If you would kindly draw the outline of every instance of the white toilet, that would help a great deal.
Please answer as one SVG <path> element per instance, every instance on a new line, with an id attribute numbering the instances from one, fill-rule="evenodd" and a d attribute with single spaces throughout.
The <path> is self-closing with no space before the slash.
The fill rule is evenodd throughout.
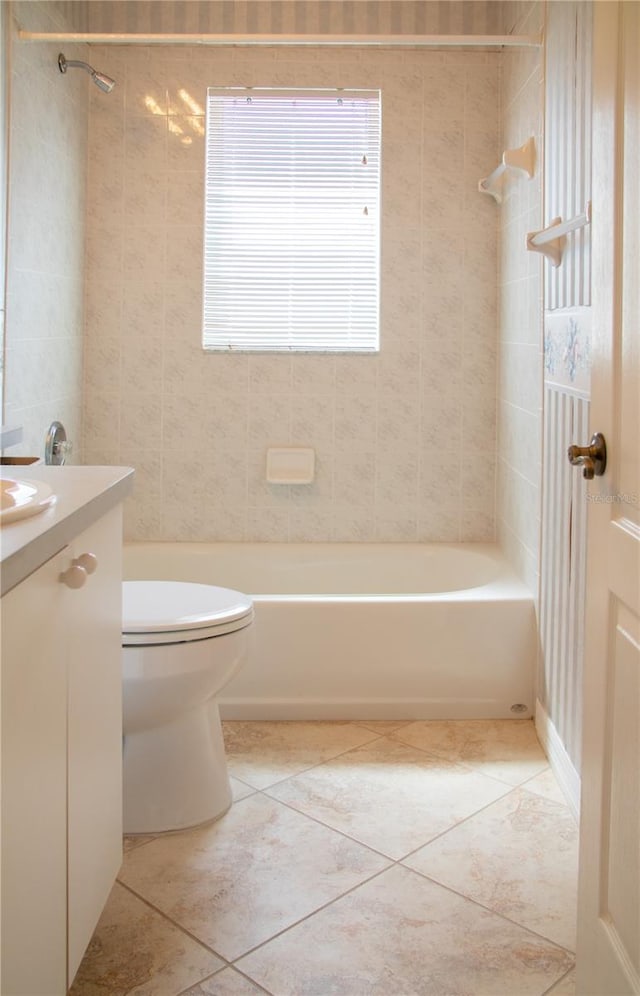
<path id="1" fill-rule="evenodd" d="M 123 586 L 123 804 L 124 832 L 133 834 L 177 830 L 217 819 L 231 806 L 231 794 L 216 695 L 243 664 L 247 656 L 253 617 L 253 602 L 248 596 L 230 589 L 201 584 L 167 581 L 124 581 Z"/>

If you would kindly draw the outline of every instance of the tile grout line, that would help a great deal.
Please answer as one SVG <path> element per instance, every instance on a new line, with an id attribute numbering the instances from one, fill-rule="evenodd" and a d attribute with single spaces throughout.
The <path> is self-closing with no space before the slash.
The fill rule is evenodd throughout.
<path id="1" fill-rule="evenodd" d="M 361 748 L 352 748 L 342 753 L 287 777 L 262 788 L 254 788 L 253 794 L 259 793 L 272 801 L 280 803 L 291 811 L 308 818 L 327 829 L 340 834 L 350 840 L 373 851 L 392 862 L 398 862 L 403 860 L 457 826 L 465 822 L 495 803 L 505 798 L 513 791 L 521 787 L 520 785 L 514 786 L 489 776 L 484 776 L 501 785 L 505 790 L 503 794 L 467 816 L 457 820 L 453 824 L 398 859 L 392 857 L 374 847 L 310 814 L 298 809 L 292 804 L 268 793 L 281 786 L 288 781 L 331 763 L 342 756 Z M 431 759 L 441 762 L 448 766 L 457 763 L 431 755 L 426 755 Z M 478 769 L 465 765 L 459 765 L 468 771 L 477 774 L 482 774 Z M 361 746 L 366 746 L 376 741 L 371 741 Z M 412 746 L 401 743 L 401 746 Z M 237 802 L 244 801 L 238 798 Z M 377 739 L 385 739 L 384 736 Z"/>
<path id="2" fill-rule="evenodd" d="M 456 759 L 443 758 L 424 749 L 394 738 L 394 734 L 404 727 L 400 727 L 395 731 L 391 731 L 387 734 L 376 734 L 376 738 L 354 748 L 349 748 L 341 753 L 261 788 L 254 789 L 254 793 L 261 794 L 272 802 L 277 802 L 296 814 L 311 820 L 318 825 L 339 834 L 349 841 L 366 848 L 375 854 L 380 856 L 391 863 L 388 867 L 399 864 L 409 870 L 415 870 L 401 863 L 451 831 L 463 825 L 494 805 L 505 800 L 511 793 L 520 789 L 528 782 L 549 768 L 548 761 L 546 767 L 540 771 L 530 776 L 523 782 L 513 785 L 501 779 L 485 773 L 480 768 Z M 429 758 L 448 765 L 458 765 L 475 774 L 480 774 L 499 784 L 505 788 L 505 792 L 500 796 L 459 820 L 404 855 L 400 858 L 394 858 L 344 831 L 337 828 L 297 808 L 286 801 L 269 794 L 271 790 L 280 786 L 286 782 L 323 766 L 371 744 L 385 738 L 408 748 L 417 750 L 425 754 Z M 451 888 L 451 891 L 465 899 L 474 900 Z M 540 797 L 538 793 L 533 794 Z"/>
<path id="3" fill-rule="evenodd" d="M 216 971 L 220 971 L 225 967 L 229 967 L 232 963 L 217 951 L 186 928 L 126 883 L 117 877 L 116 881 L 119 885 L 165 920 L 182 933 L 187 936 L 210 954 L 212 954 L 225 964 Z"/>
<path id="4" fill-rule="evenodd" d="M 419 751 L 432 760 L 448 765 L 459 766 L 507 787 L 509 790 L 520 787 L 523 783 L 513 785 L 501 777 L 481 771 L 481 767 L 464 760 L 447 758 L 429 751 L 429 750 L 395 738 L 394 734 L 399 731 L 393 731 L 388 734 L 375 733 L 373 739 L 359 745 L 347 748 L 343 751 L 324 760 L 312 763 L 309 766 L 275 781 L 268 785 L 257 787 L 252 786 L 247 782 L 242 782 L 256 791 L 265 791 L 292 779 L 370 745 L 377 741 L 387 739 L 409 749 Z M 545 772 L 550 766 L 545 754 L 545 767 L 526 778 L 526 782 Z M 230 775 L 240 781 L 244 781 L 231 771 Z"/>
<path id="5" fill-rule="evenodd" d="M 465 894 L 414 868 L 407 866 L 403 862 L 428 845 L 497 803 L 502 801 L 521 786 L 512 787 L 505 794 L 454 825 L 400 858 L 395 859 L 307 814 L 302 813 L 286 803 L 272 797 L 262 790 L 256 790 L 255 794 L 262 795 L 270 801 L 278 803 L 298 815 L 308 819 L 331 832 L 336 833 L 353 843 L 370 851 L 388 862 L 386 866 L 329 900 L 310 912 L 231 960 L 225 957 L 124 882 L 118 879 L 121 885 L 178 929 L 226 963 L 217 971 L 222 971 L 222 967 L 235 966 L 236 962 L 249 955 L 311 918 L 380 876 L 394 867 L 400 867 L 405 871 L 415 874 L 436 886 L 479 908 L 575 957 L 575 952 L 542 934 Z"/>
<path id="6" fill-rule="evenodd" d="M 259 943 L 238 955 L 235 959 L 229 960 L 204 942 L 186 928 L 118 878 L 120 885 L 178 930 L 224 963 L 219 969 L 179 992 L 176 996 L 183 996 L 195 985 L 199 985 L 221 973 L 226 968 L 232 968 L 270 996 L 272 994 L 239 968 L 237 963 L 338 902 L 387 872 L 394 867 L 401 867 L 404 871 L 415 874 L 437 887 L 441 888 L 460 899 L 492 915 L 574 957 L 575 952 L 540 933 L 498 912 L 417 870 L 402 865 L 402 860 L 387 859 L 392 863 L 348 889 Z M 550 996 L 554 987 L 560 983 L 575 968 L 574 964 L 540 996 Z"/>
<path id="7" fill-rule="evenodd" d="M 298 775 L 292 775 L 263 789 L 255 790 L 272 801 L 278 802 L 299 815 L 305 816 L 317 824 L 331 831 L 338 833 L 350 841 L 366 848 L 388 860 L 390 864 L 371 878 L 374 878 L 393 867 L 398 865 L 409 871 L 413 871 L 437 886 L 443 888 L 462 899 L 471 903 L 525 931 L 575 956 L 575 952 L 554 940 L 522 923 L 512 919 L 471 897 L 435 879 L 416 869 L 404 864 L 408 858 L 427 847 L 453 830 L 461 826 L 505 799 L 514 792 L 523 789 L 532 780 L 543 772 L 536 772 L 523 782 L 513 785 L 490 775 L 485 775 L 504 786 L 506 790 L 503 795 L 463 818 L 398 859 L 393 858 L 381 851 L 341 830 L 330 825 L 315 817 L 296 808 L 285 801 L 269 795 L 269 790 Z M 422 748 L 417 747 L 416 749 L 446 764 L 458 764 L 476 773 L 482 773 L 479 768 L 447 758 L 443 758 L 432 754 Z M 358 888 L 372 879 L 365 879 L 363 882 L 342 894 L 320 907 L 315 912 L 328 907 L 334 902 Z M 348 750 L 314 766 L 304 771 L 312 770 L 360 748 L 355 747 Z M 554 804 L 555 800 L 527 790 L 528 792 L 538 798 L 542 798 Z M 387 735 L 380 735 L 378 739 L 394 739 L 393 731 Z M 393 742 L 398 742 L 413 749 L 413 745 L 398 740 Z M 292 928 L 288 927 L 273 937 L 278 936 Z M 312 913 L 301 919 L 298 923 L 316 914 Z M 270 942 L 265 940 L 265 944 Z M 302 774 L 306 772 L 298 772 Z M 543 771 L 547 770 L 548 766 Z"/>
<path id="8" fill-rule="evenodd" d="M 126 855 L 141 848 L 157 839 L 161 834 L 159 833 L 149 837 L 149 840 L 143 840 L 134 843 L 129 847 L 125 849 L 123 848 L 123 862 Z M 123 835 L 130 839 L 137 835 Z"/>
<path id="9" fill-rule="evenodd" d="M 403 863 L 415 854 L 498 803 L 503 802 L 509 795 L 519 790 L 522 786 L 513 786 L 505 794 L 483 806 L 475 812 L 460 820 L 400 858 L 394 858 L 350 835 L 308 814 L 304 813 L 282 800 L 269 796 L 267 791 L 257 790 L 270 800 L 281 804 L 298 815 L 311 819 L 315 823 L 332 832 L 337 833 L 354 843 L 371 851 L 390 863 L 378 872 L 330 900 L 311 913 L 276 934 L 274 938 L 314 915 L 373 879 L 395 867 L 401 867 L 406 871 L 413 872 L 436 885 L 515 926 L 575 956 L 575 952 L 569 948 L 524 924 L 517 921 L 421 871 Z M 270 941 L 266 941 L 255 947 L 260 947 Z"/>
<path id="10" fill-rule="evenodd" d="M 256 792 L 263 792 L 268 789 L 272 788 L 300 775 L 304 774 L 321 766 L 378 741 L 386 738 L 381 734 L 377 734 L 372 731 L 366 730 L 372 735 L 372 739 L 353 747 L 349 747 L 337 754 L 319 761 L 310 763 L 309 766 L 278 779 L 268 785 L 259 787 L 253 786 L 248 782 L 244 781 L 230 769 L 229 774 Z M 233 759 L 227 754 L 227 759 L 230 764 L 230 768 L 233 764 Z"/>
<path id="11" fill-rule="evenodd" d="M 217 974 L 225 967 L 236 967 L 235 963 L 292 929 L 356 890 L 390 869 L 396 863 L 387 858 L 391 863 L 321 905 L 307 914 L 278 931 L 263 941 L 244 951 L 232 959 L 228 959 L 194 934 L 135 890 L 120 879 L 115 880 L 121 886 L 177 929 L 224 963 L 213 975 Z"/>
<path id="12" fill-rule="evenodd" d="M 533 775 L 520 785 L 519 787 L 526 789 L 530 793 L 546 799 L 549 801 L 566 808 L 573 819 L 576 826 L 579 826 L 575 819 L 573 811 L 562 794 L 562 790 L 559 789 L 562 799 L 553 798 L 550 794 L 546 794 L 527 788 L 528 784 L 546 771 Z M 553 775 L 554 783 L 558 784 L 557 780 L 549 763 L 547 770 Z"/>
<path id="13" fill-rule="evenodd" d="M 450 826 L 440 831 L 399 858 L 395 858 L 343 830 L 333 826 L 314 816 L 295 807 L 292 803 L 269 794 L 272 789 L 280 786 L 290 779 L 285 779 L 281 782 L 277 782 L 263 789 L 255 789 L 253 794 L 261 794 L 273 802 L 277 802 L 296 814 L 307 818 L 326 829 L 339 834 L 352 842 L 364 847 L 394 864 L 399 864 L 442 837 L 498 803 L 503 801 L 513 792 L 519 790 L 521 786 L 510 786 L 505 783 L 500 783 L 506 790 L 501 796 L 483 805 L 472 813 L 457 820 Z M 476 773 L 476 769 L 468 769 Z M 250 798 L 249 795 L 242 798 Z M 238 803 L 244 800 L 240 799 Z"/>
<path id="14" fill-rule="evenodd" d="M 369 876 L 333 898 L 328 900 L 316 909 L 305 915 L 293 923 L 283 928 L 270 937 L 244 952 L 236 958 L 232 964 L 235 968 L 237 962 L 252 954 L 293 929 L 327 909 L 338 901 L 343 899 L 363 886 L 369 883 L 388 871 L 397 863 L 392 861 L 392 863 Z"/>
<path id="15" fill-rule="evenodd" d="M 491 762 L 474 762 L 461 758 L 451 758 L 436 754 L 427 748 L 417 746 L 395 737 L 395 731 L 389 735 L 389 739 L 393 739 L 407 747 L 421 751 L 429 756 L 446 763 L 459 765 L 475 772 L 483 774 L 484 776 L 493 780 L 507 785 L 511 788 L 519 787 L 520 783 L 513 785 L 497 775 L 491 774 L 481 771 L 482 763 L 493 763 Z M 541 774 L 550 767 L 549 761 L 540 744 L 540 749 L 543 755 L 545 764 L 544 768 L 527 777 L 527 781 Z M 501 759 L 494 759 L 494 763 L 499 760 Z"/>
<path id="16" fill-rule="evenodd" d="M 232 968 L 268 996 L 273 995 L 249 976 L 236 967 L 236 963 L 300 925 L 384 874 L 395 866 L 400 866 L 404 872 L 412 873 L 457 897 L 574 957 L 574 952 L 540 933 L 510 918 L 418 870 L 403 864 L 419 851 L 508 797 L 512 792 L 522 789 L 552 803 L 557 801 L 527 788 L 527 784 L 548 769 L 548 762 L 543 769 L 528 776 L 524 781 L 514 785 L 492 775 L 488 775 L 480 768 L 458 759 L 444 758 L 400 739 L 403 729 L 414 721 L 409 721 L 389 732 L 376 731 L 355 722 L 348 724 L 371 735 L 365 742 L 345 749 L 329 758 L 324 759 L 261 788 L 257 788 L 235 775 L 231 776 L 251 792 L 244 799 L 257 794 L 312 822 L 381 858 L 386 862 L 385 866 L 324 903 L 300 918 L 231 960 L 223 956 L 119 878 L 118 884 L 182 933 L 222 962 L 221 966 L 205 978 L 180 991 L 176 996 L 183 996 L 189 989 L 217 976 L 227 968 Z M 499 797 L 459 820 L 400 858 L 392 858 L 373 847 L 268 793 L 289 781 L 384 740 L 421 753 L 431 760 L 447 767 L 454 765 L 484 776 L 503 787 L 504 791 Z M 156 835 L 130 848 L 125 854 L 138 850 L 164 835 Z M 546 996 L 574 970 L 570 967 L 561 978 L 556 980 L 541 996 Z M 242 798 L 234 801 L 234 805 L 243 802 Z"/>
<path id="17" fill-rule="evenodd" d="M 574 971 L 576 967 L 575 962 L 572 967 L 568 969 L 566 973 L 553 983 L 552 982 L 551 986 L 542 993 L 541 996 L 552 996 L 554 989 L 559 985 L 565 981 L 570 974 Z"/>
<path id="18" fill-rule="evenodd" d="M 498 803 L 502 802 L 520 787 L 516 786 L 511 788 L 502 795 L 480 807 L 479 809 L 455 822 L 453 825 L 437 833 L 423 844 L 418 846 L 397 861 L 401 862 L 405 861 L 444 836 L 455 829 L 462 826 L 479 815 Z"/>
<path id="19" fill-rule="evenodd" d="M 487 803 L 479 809 L 472 813 L 460 819 L 450 827 L 440 832 L 421 845 L 409 852 L 402 858 L 398 861 L 404 861 L 416 854 L 418 852 L 455 829 L 462 826 L 466 823 L 495 805 L 506 800 L 508 796 L 517 791 L 524 790 L 533 798 L 541 799 L 548 803 L 558 806 L 567 811 L 568 815 L 572 816 L 570 808 L 564 804 L 547 796 L 532 791 L 526 788 L 526 782 L 515 786 L 510 786 L 509 790 L 495 800 Z M 531 776 L 534 778 L 538 776 Z"/>
<path id="20" fill-rule="evenodd" d="M 389 867 L 394 864 L 403 859 L 396 859 L 379 850 L 371 845 L 365 843 L 344 831 L 334 827 L 313 816 L 298 809 L 284 800 L 282 800 L 268 794 L 268 790 L 257 790 L 256 794 L 260 794 L 269 800 L 283 806 L 284 808 L 297 815 L 310 820 L 317 825 L 330 832 L 335 833 L 352 843 L 364 848 L 379 857 L 383 858 L 390 863 Z"/>
<path id="21" fill-rule="evenodd" d="M 181 990 L 175 994 L 171 994 L 171 996 L 187 996 L 195 986 L 202 986 L 203 984 L 213 980 L 225 970 L 230 969 L 252 984 L 258 990 L 268 996 L 275 996 L 269 991 L 249 975 L 234 966 L 226 965 L 207 976 Z"/>
<path id="22" fill-rule="evenodd" d="M 233 775 L 229 773 L 230 777 L 241 783 L 242 786 L 250 789 L 254 791 L 256 791 L 256 789 L 248 783 L 239 778 L 237 775 Z"/>
<path id="23" fill-rule="evenodd" d="M 388 862 L 386 866 L 329 900 L 299 919 L 278 931 L 262 942 L 239 955 L 234 960 L 229 960 L 178 922 L 133 888 L 118 877 L 115 881 L 129 892 L 172 925 L 225 963 L 218 971 L 222 971 L 222 967 L 231 967 L 235 962 L 256 950 L 314 915 L 389 869 L 399 862 L 331 827 L 311 817 L 296 810 L 284 803 L 267 795 L 263 790 L 257 789 L 253 794 L 260 795 L 307 819 L 369 851 Z M 159 837 L 144 843 L 151 843 Z M 240 799 L 238 805 L 245 800 Z M 145 845 L 141 844 L 138 849 Z"/>
<path id="24" fill-rule="evenodd" d="M 512 925 L 569 954 L 575 959 L 575 951 L 569 948 L 531 928 L 487 906 L 478 900 L 468 896 L 420 871 L 420 870 L 403 866 L 408 871 L 414 872 L 423 878 L 435 885 L 466 901 Z"/>

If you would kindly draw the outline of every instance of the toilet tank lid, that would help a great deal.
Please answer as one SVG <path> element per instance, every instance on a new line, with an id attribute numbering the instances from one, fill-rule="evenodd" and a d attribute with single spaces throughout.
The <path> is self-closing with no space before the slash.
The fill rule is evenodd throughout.
<path id="1" fill-rule="evenodd" d="M 249 596 L 231 589 L 216 586 L 184 582 L 147 580 L 123 581 L 123 633 L 139 633 L 168 632 L 197 629 L 230 622 L 252 615 L 253 603 Z"/>

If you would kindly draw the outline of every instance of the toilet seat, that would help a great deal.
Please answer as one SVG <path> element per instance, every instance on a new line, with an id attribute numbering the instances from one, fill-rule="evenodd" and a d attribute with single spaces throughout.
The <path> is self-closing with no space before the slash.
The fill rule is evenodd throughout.
<path id="1" fill-rule="evenodd" d="M 148 581 L 123 581 L 123 620 L 122 627 L 123 647 L 198 641 L 235 632 L 251 624 L 253 620 L 253 602 L 249 596 L 231 589 L 209 585 L 186 582 L 146 580 Z"/>

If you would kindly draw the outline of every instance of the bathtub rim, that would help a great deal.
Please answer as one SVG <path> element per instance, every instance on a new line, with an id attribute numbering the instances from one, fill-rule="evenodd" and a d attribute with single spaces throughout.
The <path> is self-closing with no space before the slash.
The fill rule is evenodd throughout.
<path id="1" fill-rule="evenodd" d="M 436 591 L 422 592 L 409 589 L 405 591 L 347 592 L 267 592 L 254 590 L 248 585 L 237 587 L 256 600 L 288 601 L 305 603 L 316 600 L 328 604 L 334 602 L 367 602 L 372 604 L 393 601 L 416 602 L 458 600 L 464 601 L 501 599 L 507 601 L 527 601 L 537 596 L 517 574 L 498 543 L 439 543 L 431 542 L 377 543 L 308 542 L 300 543 L 281 543 L 233 541 L 180 541 L 137 540 L 124 541 L 124 578 L 144 580 L 139 571 L 131 572 L 127 565 L 127 552 L 144 549 L 159 555 L 164 551 L 178 555 L 183 554 L 200 559 L 213 549 L 229 554 L 242 551 L 245 555 L 262 551 L 271 556 L 282 553 L 298 555 L 315 550 L 329 549 L 336 551 L 348 550 L 350 555 L 356 552 L 384 552 L 387 556 L 423 548 L 432 549 L 440 553 L 453 552 L 485 557 L 500 568 L 495 576 L 478 584 Z"/>

